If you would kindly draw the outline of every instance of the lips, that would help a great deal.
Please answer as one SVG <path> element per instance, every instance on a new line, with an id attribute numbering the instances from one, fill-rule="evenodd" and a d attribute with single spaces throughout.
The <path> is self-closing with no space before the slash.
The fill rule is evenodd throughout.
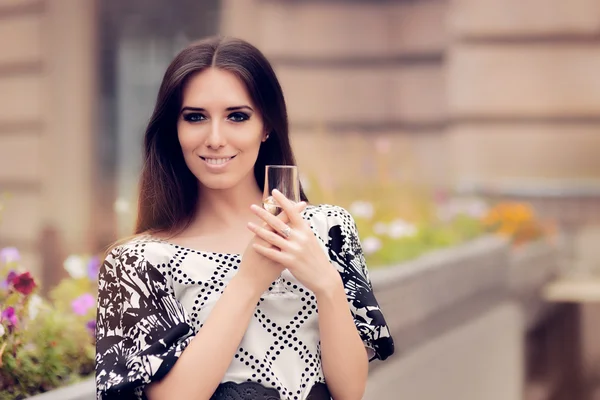
<path id="1" fill-rule="evenodd" d="M 216 166 L 223 165 L 235 158 L 237 156 L 225 157 L 204 157 L 200 156 L 201 159 L 207 163 L 207 164 Z"/>

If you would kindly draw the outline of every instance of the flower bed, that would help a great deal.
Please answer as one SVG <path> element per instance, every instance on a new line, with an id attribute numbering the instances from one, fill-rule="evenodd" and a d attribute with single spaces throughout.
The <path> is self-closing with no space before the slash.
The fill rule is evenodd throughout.
<path id="1" fill-rule="evenodd" d="M 433 193 L 426 189 L 411 185 L 399 186 L 382 185 L 376 183 L 361 187 L 360 192 L 353 188 L 337 188 L 336 196 L 321 189 L 313 183 L 308 183 L 309 195 L 319 202 L 330 202 L 344 206 L 348 209 L 356 221 L 367 263 L 370 268 L 388 267 L 417 258 L 422 255 L 436 250 L 460 245 L 487 234 L 495 234 L 509 240 L 515 248 L 525 244 L 548 238 L 554 237 L 556 230 L 553 224 L 540 219 L 529 204 L 514 202 L 500 202 L 492 204 L 475 197 L 460 197 L 444 192 Z"/>
<path id="2" fill-rule="evenodd" d="M 420 321 L 443 312 L 441 307 L 450 306 L 480 294 L 470 292 L 475 289 L 490 293 L 490 288 L 497 288 L 504 259 L 482 255 L 480 259 L 494 262 L 449 262 L 444 254 L 454 254 L 452 247 L 469 259 L 471 252 L 501 252 L 499 242 L 483 237 L 491 233 L 506 237 L 517 248 L 550 236 L 553 231 L 551 225 L 541 223 L 527 204 L 501 203 L 491 206 L 476 198 L 458 198 L 439 193 L 434 195 L 422 188 L 363 187 L 360 193 L 350 190 L 339 190 L 337 198 L 309 193 L 312 198 L 346 207 L 355 218 L 368 264 L 373 271 L 373 282 L 395 331 L 402 331 L 407 344 L 428 339 L 419 328 Z M 21 263 L 18 251 L 12 247 L 0 250 L 0 400 L 22 399 L 44 392 L 56 399 L 92 399 L 93 382 L 86 379 L 93 373 L 96 290 L 96 280 L 100 259 L 70 256 L 63 264 L 70 276 L 53 289 L 46 300 L 38 295 L 37 282 Z M 510 270 L 513 287 L 517 290 L 531 273 L 519 270 L 529 268 L 516 251 Z M 373 193 L 371 198 L 360 194 Z M 347 202 L 343 198 L 360 200 Z M 439 251 L 446 248 L 450 253 Z M 68 386 L 58 391 L 53 389 Z"/>
<path id="3" fill-rule="evenodd" d="M 442 193 L 432 193 L 430 189 L 418 185 L 406 184 L 392 184 L 383 182 L 359 183 L 347 187 L 335 186 L 335 182 L 321 182 L 317 178 L 309 179 L 304 176 L 303 185 L 310 198 L 316 203 L 330 203 L 339 205 L 347 209 L 356 221 L 367 263 L 373 269 L 394 265 L 417 258 L 426 253 L 439 249 L 459 245 L 481 236 L 487 232 L 481 220 L 488 206 L 477 198 L 452 198 Z"/>
<path id="4" fill-rule="evenodd" d="M 515 246 L 519 246 L 525 244 L 537 241 L 541 239 L 555 236 L 556 232 L 555 224 L 540 219 L 536 214 L 534 209 L 528 203 L 514 202 L 500 202 L 490 209 L 483 218 L 482 222 L 486 230 L 491 232 L 495 232 L 510 239 Z"/>
<path id="5" fill-rule="evenodd" d="M 86 260 L 73 256 L 65 262 L 65 267 L 71 274 L 71 278 L 63 280 L 58 286 L 51 291 L 48 299 L 44 299 L 38 295 L 38 284 L 21 263 L 18 251 L 14 248 L 4 248 L 0 254 L 0 400 L 22 399 L 66 385 L 76 382 L 93 373 L 95 350 L 94 346 L 96 278 L 100 261 L 96 258 Z"/>

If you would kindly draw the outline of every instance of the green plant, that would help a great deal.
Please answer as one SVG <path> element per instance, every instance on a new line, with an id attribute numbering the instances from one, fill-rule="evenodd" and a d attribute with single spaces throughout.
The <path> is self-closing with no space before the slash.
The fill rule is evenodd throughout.
<path id="1" fill-rule="evenodd" d="M 311 140 L 311 148 L 316 147 L 324 149 L 344 147 L 347 151 L 343 154 L 353 168 L 339 170 L 339 156 L 326 157 L 307 164 L 301 175 L 303 186 L 312 202 L 334 204 L 344 207 L 350 212 L 356 222 L 366 260 L 371 269 L 397 264 L 417 257 L 429 251 L 459 244 L 485 234 L 480 218 L 488 206 L 478 199 L 453 198 L 444 193 L 436 192 L 432 187 L 422 183 L 420 167 L 411 148 L 411 142 L 398 136 L 353 134 L 343 137 L 328 134 L 324 129 L 318 128 L 319 134 Z"/>
<path id="2" fill-rule="evenodd" d="M 38 284 L 30 272 L 25 270 L 21 263 L 19 252 L 14 248 L 5 248 L 0 251 L 0 343 L 0 400 L 21 399 L 74 382 L 92 373 L 94 365 L 95 293 L 95 281 L 100 261 L 94 257 L 87 260 L 72 255 L 64 264 L 71 275 L 51 291 L 48 300 L 37 295 Z"/>
<path id="3" fill-rule="evenodd" d="M 487 211 L 487 205 L 478 199 L 447 198 L 436 194 L 426 187 L 406 182 L 394 182 L 377 180 L 365 182 L 358 179 L 350 185 L 336 186 L 334 190 L 325 190 L 326 185 L 317 178 L 304 176 L 303 181 L 311 198 L 319 202 L 336 204 L 348 209 L 355 220 L 369 267 L 374 268 L 397 264 L 401 262 L 416 258 L 425 253 L 437 249 L 457 245 L 486 233 L 480 217 Z"/>

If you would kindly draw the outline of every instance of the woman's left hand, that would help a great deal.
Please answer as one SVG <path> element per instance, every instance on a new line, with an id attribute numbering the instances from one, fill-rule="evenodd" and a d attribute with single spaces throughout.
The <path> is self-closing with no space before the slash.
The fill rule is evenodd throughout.
<path id="1" fill-rule="evenodd" d="M 286 224 L 280 219 L 258 206 L 253 206 L 252 211 L 267 223 L 262 227 L 252 223 L 247 224 L 249 229 L 273 247 L 269 247 L 259 244 L 254 244 L 255 250 L 260 254 L 284 266 L 305 286 L 314 293 L 318 295 L 334 289 L 341 284 L 341 278 L 338 272 L 330 262 L 325 252 L 308 224 L 294 208 L 294 204 L 281 193 L 275 189 L 272 194 L 274 198 L 288 217 L 290 224 Z"/>

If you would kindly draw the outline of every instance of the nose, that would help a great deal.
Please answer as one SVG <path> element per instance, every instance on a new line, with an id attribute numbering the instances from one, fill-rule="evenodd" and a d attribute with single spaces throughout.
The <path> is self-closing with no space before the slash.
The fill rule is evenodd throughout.
<path id="1" fill-rule="evenodd" d="M 206 139 L 206 147 L 217 149 L 216 148 L 222 147 L 226 144 L 226 140 L 220 125 L 220 121 L 214 120 L 210 126 L 210 130 Z"/>

